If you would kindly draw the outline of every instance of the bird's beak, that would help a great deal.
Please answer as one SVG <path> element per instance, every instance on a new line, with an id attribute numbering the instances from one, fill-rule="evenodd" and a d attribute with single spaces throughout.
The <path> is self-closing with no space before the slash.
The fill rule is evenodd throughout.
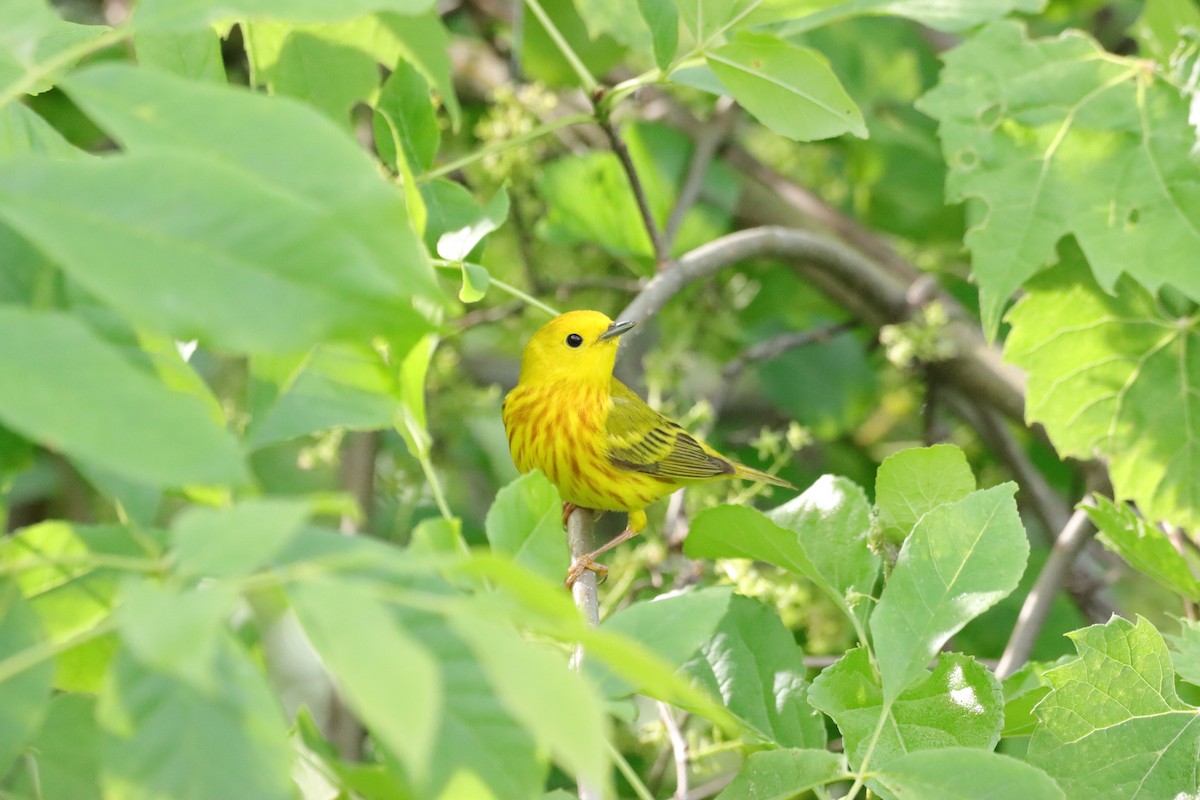
<path id="1" fill-rule="evenodd" d="M 598 337 L 598 341 L 604 341 L 618 337 L 630 331 L 637 323 L 633 321 L 621 321 L 614 322 Z"/>

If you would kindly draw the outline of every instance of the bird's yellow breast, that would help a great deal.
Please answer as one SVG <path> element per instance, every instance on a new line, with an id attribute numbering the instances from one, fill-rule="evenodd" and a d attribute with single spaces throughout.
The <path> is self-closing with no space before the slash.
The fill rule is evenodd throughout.
<path id="1" fill-rule="evenodd" d="M 553 384 L 541 386 L 519 385 L 507 395 L 503 410 L 503 419 L 514 463 L 522 473 L 538 468 L 556 485 L 563 500 L 587 508 L 611 511 L 629 511 L 641 509 L 674 490 L 674 484 L 649 475 L 619 468 L 608 461 L 605 425 L 612 402 L 607 386 L 599 388 Z"/>

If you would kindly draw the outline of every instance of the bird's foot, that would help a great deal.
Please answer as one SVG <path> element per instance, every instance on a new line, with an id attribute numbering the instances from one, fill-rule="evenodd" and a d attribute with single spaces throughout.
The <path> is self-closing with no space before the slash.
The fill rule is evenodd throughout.
<path id="1" fill-rule="evenodd" d="M 569 502 L 562 502 L 562 525 L 564 530 L 567 529 L 570 516 L 576 510 L 581 507 L 573 503 Z"/>
<path id="2" fill-rule="evenodd" d="M 587 571 L 595 572 L 598 577 L 598 583 L 602 583 L 607 577 L 609 568 L 594 561 L 594 554 L 587 554 L 574 559 L 567 572 L 564 582 L 564 587 L 571 590 L 576 581 Z"/>

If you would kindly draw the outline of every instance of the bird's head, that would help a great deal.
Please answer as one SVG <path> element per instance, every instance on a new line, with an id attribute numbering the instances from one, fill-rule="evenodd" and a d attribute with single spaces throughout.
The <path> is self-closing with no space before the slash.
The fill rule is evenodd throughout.
<path id="1" fill-rule="evenodd" d="M 544 325 L 532 336 L 525 348 L 521 364 L 520 381 L 524 383 L 563 380 L 572 380 L 607 385 L 611 377 L 617 353 L 619 336 L 634 327 L 634 322 L 615 322 L 598 311 L 580 310 L 562 314 Z"/>

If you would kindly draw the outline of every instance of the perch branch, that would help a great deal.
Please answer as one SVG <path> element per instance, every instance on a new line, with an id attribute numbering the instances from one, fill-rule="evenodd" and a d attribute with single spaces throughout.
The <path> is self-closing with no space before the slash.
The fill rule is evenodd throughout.
<path id="1" fill-rule="evenodd" d="M 1022 607 L 1012 634 L 996 669 L 997 678 L 1004 680 L 1025 664 L 1048 615 L 1055 595 L 1062 584 L 1072 564 L 1084 546 L 1096 532 L 1085 510 L 1079 507 L 1072 515 L 1054 543 L 1049 556 Z M 1083 503 L 1091 504 L 1090 495 Z"/>
<path id="2" fill-rule="evenodd" d="M 569 549 L 573 560 L 590 552 L 592 548 L 591 543 L 595 514 L 588 509 L 576 508 L 569 517 L 567 530 Z M 599 622 L 599 610 L 596 573 L 588 569 L 575 582 L 572 587 L 572 595 L 576 606 L 584 617 L 590 627 L 596 627 Z M 603 800 L 601 787 L 581 780 L 578 785 L 579 800 Z M 585 655 L 583 645 L 578 644 L 571 660 L 571 668 L 581 672 Z"/>

